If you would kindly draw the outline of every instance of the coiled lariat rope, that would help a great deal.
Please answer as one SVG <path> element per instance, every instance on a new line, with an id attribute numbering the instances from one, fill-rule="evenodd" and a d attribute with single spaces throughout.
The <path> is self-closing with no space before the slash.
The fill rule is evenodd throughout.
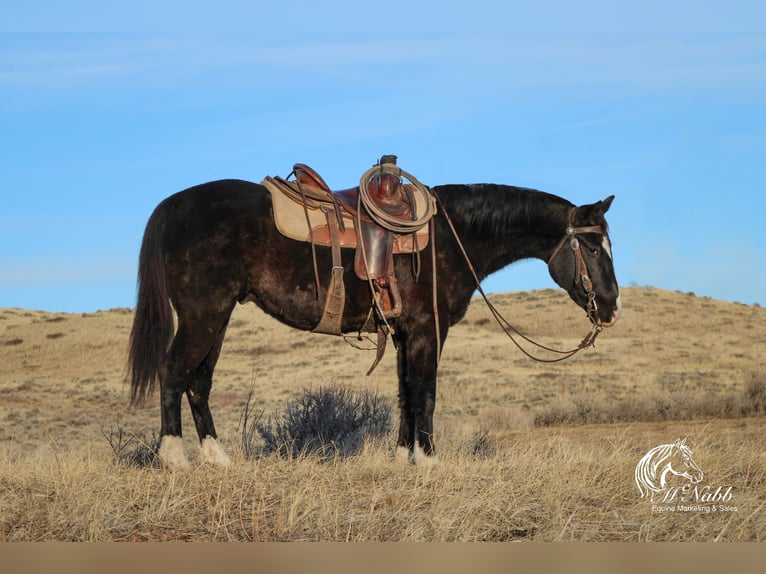
<path id="1" fill-rule="evenodd" d="M 561 350 L 549 347 L 535 341 L 520 331 L 504 318 L 497 308 L 489 300 L 481 285 L 480 281 L 473 265 L 443 204 L 437 194 L 432 189 L 431 194 L 435 199 L 438 209 L 444 217 L 450 229 L 465 260 L 476 285 L 477 289 L 496 321 L 518 349 L 528 357 L 538 362 L 549 363 L 560 362 L 569 358 L 585 348 L 595 345 L 595 341 L 603 328 L 595 316 L 596 312 L 595 305 L 595 294 L 592 290 L 588 292 L 588 307 L 586 311 L 592 324 L 591 330 L 583 339 L 577 347 L 569 350 Z M 563 356 L 552 359 L 536 357 L 520 345 L 518 341 L 514 338 L 514 334 L 540 349 Z M 567 235 L 570 235 L 569 231 L 572 227 L 567 228 Z M 572 235 L 578 230 L 573 228 Z M 575 249 L 574 242 L 571 247 Z"/>
<path id="2" fill-rule="evenodd" d="M 359 185 L 359 197 L 367 212 L 374 221 L 386 229 L 399 234 L 406 234 L 413 233 L 421 229 L 434 215 L 434 206 L 432 196 L 429 189 L 414 177 L 394 164 L 385 163 L 371 168 L 362 175 Z M 373 199 L 369 191 L 369 183 L 372 177 L 388 174 L 407 179 L 424 198 L 425 211 L 422 215 L 415 212 L 415 201 L 411 207 L 413 216 L 411 220 L 406 220 L 389 214 L 379 207 Z"/>

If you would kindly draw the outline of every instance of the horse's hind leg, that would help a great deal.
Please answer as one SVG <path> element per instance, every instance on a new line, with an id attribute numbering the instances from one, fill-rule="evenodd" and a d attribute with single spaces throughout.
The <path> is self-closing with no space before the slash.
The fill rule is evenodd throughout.
<path id="1" fill-rule="evenodd" d="M 182 447 L 181 401 L 184 393 L 194 388 L 194 393 L 204 396 L 203 400 L 191 401 L 195 422 L 205 435 L 215 434 L 207 404 L 212 378 L 212 372 L 219 353 L 221 344 L 231 310 L 223 314 L 195 318 L 193 321 L 185 318 L 179 312 L 179 326 L 168 353 L 167 367 L 160 381 L 161 417 L 161 440 L 159 454 L 163 464 L 172 467 L 184 468 L 190 466 Z"/>
<path id="2" fill-rule="evenodd" d="M 226 466 L 232 462 L 219 443 L 208 401 L 212 384 L 213 371 L 219 357 L 226 329 L 225 325 L 219 335 L 218 339 L 195 372 L 190 385 L 186 392 L 201 446 L 201 454 L 204 461 L 216 464 Z"/>

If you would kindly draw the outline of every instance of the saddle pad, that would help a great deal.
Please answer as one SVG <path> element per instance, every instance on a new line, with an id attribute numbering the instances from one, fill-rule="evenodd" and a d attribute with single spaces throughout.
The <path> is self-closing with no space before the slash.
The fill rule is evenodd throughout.
<path id="1" fill-rule="evenodd" d="M 312 236 L 315 244 L 329 246 L 331 243 L 326 214 L 318 207 L 305 207 L 284 193 L 276 182 L 269 178 L 265 178 L 261 183 L 271 194 L 275 224 L 281 234 L 291 239 L 310 243 Z M 413 234 L 393 234 L 394 242 L 393 253 L 412 253 L 415 249 L 422 250 L 427 246 L 429 238 L 429 226 L 427 225 L 416 233 L 417 237 L 416 248 L 413 239 Z M 346 248 L 354 248 L 358 245 L 353 215 L 343 212 L 344 231 L 339 231 L 339 236 L 341 247 Z M 335 217 L 332 203 L 328 203 L 326 209 L 330 210 L 331 216 Z M 312 232 L 310 235 L 306 217 L 307 212 L 311 226 Z"/>

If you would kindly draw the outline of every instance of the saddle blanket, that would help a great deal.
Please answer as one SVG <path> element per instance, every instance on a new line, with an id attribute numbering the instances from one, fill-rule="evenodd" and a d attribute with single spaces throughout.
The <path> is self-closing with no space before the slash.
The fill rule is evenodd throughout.
<path id="1" fill-rule="evenodd" d="M 331 246 L 331 238 L 324 209 L 329 211 L 331 217 L 335 217 L 333 202 L 329 201 L 318 206 L 317 201 L 310 201 L 306 208 L 284 192 L 276 181 L 268 177 L 260 183 L 271 193 L 275 224 L 281 234 L 291 239 L 307 242 L 313 241 L 316 245 Z M 426 225 L 414 234 L 393 234 L 393 253 L 409 253 L 425 249 L 429 240 L 429 226 Z M 355 216 L 342 209 L 344 230 L 338 230 L 341 248 L 357 248 L 357 238 Z M 311 234 L 307 222 L 307 213 L 311 228 Z"/>

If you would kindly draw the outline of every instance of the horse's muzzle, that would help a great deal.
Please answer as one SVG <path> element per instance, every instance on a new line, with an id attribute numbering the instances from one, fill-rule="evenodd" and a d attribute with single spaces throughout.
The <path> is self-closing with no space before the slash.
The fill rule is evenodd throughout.
<path id="1" fill-rule="evenodd" d="M 606 328 L 614 326 L 614 325 L 622 314 L 622 306 L 619 294 L 616 300 L 615 309 L 609 321 L 600 320 L 599 323 L 601 326 Z"/>

